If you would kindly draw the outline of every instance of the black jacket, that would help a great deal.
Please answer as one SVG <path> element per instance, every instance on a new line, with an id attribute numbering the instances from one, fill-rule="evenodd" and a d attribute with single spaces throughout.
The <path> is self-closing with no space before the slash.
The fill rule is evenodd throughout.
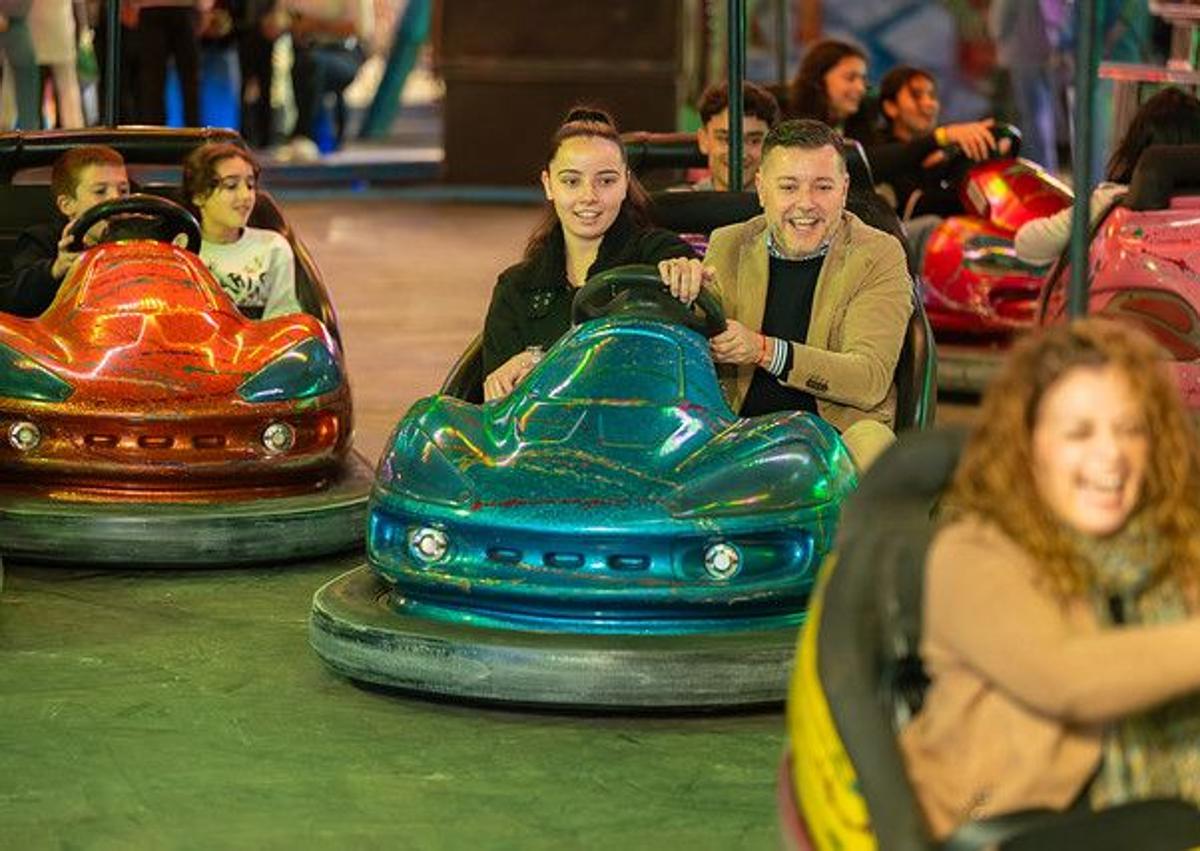
<path id="1" fill-rule="evenodd" d="M 12 258 L 12 276 L 10 280 L 0 285 L 0 311 L 28 318 L 36 317 L 45 311 L 53 301 L 62 282 L 52 276 L 51 269 L 57 256 L 58 243 L 67 220 L 59 215 L 53 222 L 28 228 L 19 235 Z"/>
<path id="2" fill-rule="evenodd" d="M 574 290 L 567 278 L 565 248 L 562 227 L 558 225 L 551 234 L 545 246 L 533 257 L 502 271 L 495 287 L 485 323 L 483 338 L 484 375 L 488 374 L 531 344 L 548 348 L 570 329 L 570 311 Z M 639 227 L 627 214 L 621 213 L 603 237 L 596 259 L 588 271 L 588 277 L 615 267 L 636 263 L 656 264 L 663 259 L 694 256 L 690 246 L 673 233 L 659 228 Z"/>

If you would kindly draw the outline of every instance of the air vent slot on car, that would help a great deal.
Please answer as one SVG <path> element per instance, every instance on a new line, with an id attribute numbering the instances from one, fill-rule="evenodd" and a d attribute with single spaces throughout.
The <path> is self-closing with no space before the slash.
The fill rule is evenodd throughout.
<path id="1" fill-rule="evenodd" d="M 492 547 L 487 550 L 487 558 L 491 561 L 510 564 L 519 563 L 522 558 L 522 552 L 518 549 L 507 547 Z"/>
<path id="2" fill-rule="evenodd" d="M 90 447 L 105 448 L 111 448 L 116 446 L 119 438 L 115 435 L 105 434 L 89 434 L 84 437 L 84 444 Z"/>
<path id="3" fill-rule="evenodd" d="M 608 557 L 608 565 L 611 569 L 624 571 L 637 570 L 644 570 L 648 568 L 650 564 L 650 558 L 645 555 L 619 555 L 612 555 Z"/>
<path id="4" fill-rule="evenodd" d="M 584 559 L 583 555 L 578 553 L 556 552 L 549 552 L 544 555 L 544 564 L 549 567 L 568 569 L 576 569 L 582 567 L 584 563 Z"/>
<path id="5" fill-rule="evenodd" d="M 143 435 L 138 438 L 138 444 L 141 448 L 148 449 L 168 449 L 172 447 L 174 442 L 174 438 L 168 435 L 164 436 L 158 435 Z"/>
<path id="6" fill-rule="evenodd" d="M 220 449 L 225 447 L 226 443 L 226 439 L 224 435 L 197 435 L 192 438 L 193 447 L 197 449 Z"/>

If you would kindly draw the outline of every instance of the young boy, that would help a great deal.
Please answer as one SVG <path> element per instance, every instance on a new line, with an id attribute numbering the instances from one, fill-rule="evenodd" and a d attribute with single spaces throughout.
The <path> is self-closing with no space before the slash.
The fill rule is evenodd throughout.
<path id="1" fill-rule="evenodd" d="M 727 190 L 729 186 L 729 132 L 728 83 L 713 84 L 705 90 L 698 105 L 702 126 L 697 132 L 698 145 L 707 158 L 711 177 L 690 186 L 696 190 Z M 780 111 L 774 96 L 760 86 L 748 82 L 743 84 L 743 168 L 742 189 L 751 190 L 761 157 L 763 142 L 767 132 L 778 122 Z"/>
<path id="2" fill-rule="evenodd" d="M 123 157 L 116 151 L 102 144 L 75 147 L 61 155 L 52 167 L 50 187 L 58 212 L 53 222 L 28 228 L 19 236 L 13 257 L 13 277 L 8 284 L 0 287 L 0 310 L 24 317 L 36 317 L 46 310 L 53 301 L 59 287 L 80 254 L 66 250 L 70 239 L 66 231 L 78 217 L 101 202 L 129 195 L 130 188 Z"/>

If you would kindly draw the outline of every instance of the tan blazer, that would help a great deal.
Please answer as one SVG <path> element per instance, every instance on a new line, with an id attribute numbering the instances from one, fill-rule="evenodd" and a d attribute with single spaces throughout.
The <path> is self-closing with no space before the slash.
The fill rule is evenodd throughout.
<path id="1" fill-rule="evenodd" d="M 844 212 L 818 277 L 806 342 L 793 344 L 793 368 L 783 381 L 816 397 L 819 415 L 843 432 L 859 420 L 870 419 L 893 426 L 896 398 L 893 377 L 913 306 L 913 289 L 902 246 L 894 236 L 867 225 L 850 212 Z M 713 232 L 704 263 L 717 271 L 714 288 L 721 299 L 727 316 L 756 331 L 761 329 L 767 294 L 769 263 L 764 215 L 745 222 L 721 228 Z M 734 411 L 740 410 L 753 377 L 754 367 L 722 365 L 718 368 L 726 395 Z"/>

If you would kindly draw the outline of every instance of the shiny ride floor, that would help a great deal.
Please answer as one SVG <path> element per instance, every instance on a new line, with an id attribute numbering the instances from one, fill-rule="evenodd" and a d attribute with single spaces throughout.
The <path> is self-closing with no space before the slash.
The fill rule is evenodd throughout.
<path id="1" fill-rule="evenodd" d="M 362 559 L 359 553 L 284 567 L 188 571 L 108 571 L 7 564 L 0 601 L 0 846 L 16 848 L 512 848 L 769 848 L 775 844 L 773 782 L 784 738 L 783 712 L 681 716 L 618 716 L 516 711 L 432 701 L 357 686 L 327 670 L 308 647 L 305 628 L 315 588 Z M 480 327 L 497 270 L 516 260 L 539 211 L 535 208 L 346 199 L 321 202 L 283 202 L 287 214 L 316 257 L 337 304 L 355 398 L 356 445 L 370 460 L 377 457 L 392 426 L 415 399 L 436 391 L 447 369 Z M 969 417 L 969 409 L 954 406 L 948 418 Z"/>

